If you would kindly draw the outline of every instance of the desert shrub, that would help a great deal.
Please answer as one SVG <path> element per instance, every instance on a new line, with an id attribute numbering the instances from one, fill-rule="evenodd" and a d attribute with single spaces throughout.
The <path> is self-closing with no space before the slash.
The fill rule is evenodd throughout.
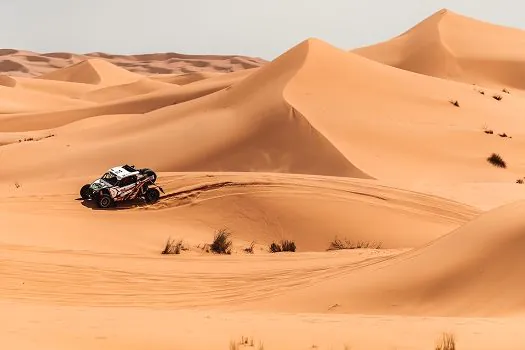
<path id="1" fill-rule="evenodd" d="M 493 130 L 485 130 L 483 131 L 487 134 L 493 134 L 494 133 Z"/>
<path id="2" fill-rule="evenodd" d="M 282 252 L 283 251 L 295 252 L 296 250 L 296 246 L 294 241 L 288 240 L 283 240 L 281 243 Z"/>
<path id="3" fill-rule="evenodd" d="M 456 349 L 455 340 L 454 336 L 452 334 L 448 333 L 443 333 L 441 339 L 439 339 L 436 345 L 435 350 L 454 350 Z"/>
<path id="4" fill-rule="evenodd" d="M 170 238 L 168 238 L 164 249 L 161 254 L 179 254 L 183 250 L 188 250 L 183 246 L 182 239 L 177 242 L 176 242 Z"/>
<path id="5" fill-rule="evenodd" d="M 231 254 L 231 247 L 232 243 L 230 239 L 231 233 L 225 229 L 221 229 L 216 232 L 213 242 L 210 246 L 210 250 L 215 253 L 220 254 Z"/>
<path id="6" fill-rule="evenodd" d="M 291 252 L 295 252 L 296 250 L 296 246 L 294 241 L 288 240 L 281 240 L 280 244 L 273 242 L 271 244 L 269 248 L 270 253 L 284 252 L 286 251 Z"/>
<path id="7" fill-rule="evenodd" d="M 502 100 L 502 96 L 500 95 L 494 95 L 493 98 L 499 101 Z"/>
<path id="8" fill-rule="evenodd" d="M 251 254 L 255 253 L 254 252 L 254 248 L 255 242 L 251 242 L 250 246 L 244 249 L 245 252 Z"/>
<path id="9" fill-rule="evenodd" d="M 459 107 L 459 102 L 456 100 L 450 100 L 449 102 L 454 105 L 454 106 Z"/>
<path id="10" fill-rule="evenodd" d="M 507 137 L 509 136 L 505 133 L 500 133 L 502 134 L 498 134 L 498 136 L 503 137 Z"/>
<path id="11" fill-rule="evenodd" d="M 505 88 L 503 88 L 502 92 L 509 94 L 510 94 L 510 91 Z"/>
<path id="12" fill-rule="evenodd" d="M 355 249 L 368 249 L 366 248 L 375 249 L 380 249 L 382 245 L 381 243 L 370 242 L 362 241 L 353 242 L 347 239 L 343 240 L 339 239 L 336 237 L 330 244 L 328 249 L 326 250 L 332 250 Z"/>
<path id="13" fill-rule="evenodd" d="M 488 156 L 487 161 L 493 165 L 498 167 L 505 168 L 506 168 L 506 163 L 501 157 L 499 154 L 493 153 L 489 158 Z"/>
<path id="14" fill-rule="evenodd" d="M 523 184 L 525 182 L 524 179 L 520 179 L 522 178 L 518 179 L 517 178 L 516 183 L 521 184 Z"/>
<path id="15" fill-rule="evenodd" d="M 280 252 L 282 251 L 280 245 L 275 243 L 276 242 L 272 242 L 269 248 L 269 250 L 271 253 L 275 253 Z"/>

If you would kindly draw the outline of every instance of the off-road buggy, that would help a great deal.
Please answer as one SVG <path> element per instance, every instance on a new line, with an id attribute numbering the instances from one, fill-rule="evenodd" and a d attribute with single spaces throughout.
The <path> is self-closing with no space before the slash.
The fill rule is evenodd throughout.
<path id="1" fill-rule="evenodd" d="M 134 165 L 125 165 L 114 167 L 110 169 L 100 178 L 89 184 L 85 184 L 80 191 L 81 198 L 85 200 L 89 199 L 94 200 L 99 208 L 108 208 L 113 206 L 118 202 L 140 198 L 144 198 L 147 203 L 152 203 L 157 201 L 160 196 L 159 189 L 164 193 L 163 189 L 155 184 L 157 176 L 153 170 L 147 168 L 135 169 Z"/>

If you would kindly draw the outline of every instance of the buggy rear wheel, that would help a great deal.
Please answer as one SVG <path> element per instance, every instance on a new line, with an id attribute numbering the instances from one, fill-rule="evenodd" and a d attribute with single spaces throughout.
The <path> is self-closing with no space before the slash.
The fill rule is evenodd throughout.
<path id="1" fill-rule="evenodd" d="M 90 185 L 88 184 L 86 184 L 81 188 L 80 193 L 81 198 L 85 200 L 88 199 L 89 199 L 89 193 Z"/>
<path id="2" fill-rule="evenodd" d="M 155 188 L 148 188 L 144 196 L 147 203 L 153 203 L 159 200 L 160 196 L 160 192 Z"/>

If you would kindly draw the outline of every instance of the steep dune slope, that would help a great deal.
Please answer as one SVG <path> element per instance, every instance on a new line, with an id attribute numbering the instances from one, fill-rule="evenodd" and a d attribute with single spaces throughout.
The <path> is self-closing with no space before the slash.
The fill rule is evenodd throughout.
<path id="1" fill-rule="evenodd" d="M 518 97 L 505 95 L 502 101 L 497 101 L 489 96 L 481 95 L 470 86 L 396 69 L 335 48 L 319 40 L 309 40 L 309 56 L 286 87 L 284 95 L 286 101 L 307 118 L 312 125 L 358 167 L 374 177 L 399 181 L 416 182 L 423 178 L 427 181 L 513 181 L 525 171 L 518 150 L 523 143 L 525 128 L 520 115 L 522 100 Z M 499 153 L 512 164 L 505 172 L 487 163 L 486 158 L 493 152 Z M 484 126 L 498 130 L 512 130 L 513 138 L 490 137 L 482 131 Z M 448 100 L 459 100 L 460 108 L 453 106 Z"/>
<path id="2" fill-rule="evenodd" d="M 525 313 L 525 297 L 522 292 L 524 285 L 521 277 L 525 273 L 522 253 L 525 248 L 525 221 L 522 214 L 525 209 L 525 202 L 520 201 L 499 208 L 484 214 L 454 231 L 420 248 L 338 277 L 328 282 L 289 293 L 283 297 L 270 298 L 259 306 L 272 306 L 281 310 L 304 309 L 305 305 L 309 305 L 308 311 L 316 312 L 325 309 L 330 305 L 339 304 L 337 312 L 426 315 L 443 316 L 498 316 Z M 322 294 L 325 298 L 319 299 Z"/>
<path id="3" fill-rule="evenodd" d="M 422 74 L 474 84 L 484 85 L 499 89 L 507 88 L 525 90 L 525 31 L 493 24 L 457 14 L 444 8 L 418 24 L 406 32 L 388 41 L 352 50 L 352 52 L 382 63 L 402 69 Z"/>

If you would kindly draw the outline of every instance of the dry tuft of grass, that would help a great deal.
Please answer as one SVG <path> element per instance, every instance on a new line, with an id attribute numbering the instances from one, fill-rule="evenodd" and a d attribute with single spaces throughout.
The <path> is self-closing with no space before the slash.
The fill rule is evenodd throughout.
<path id="1" fill-rule="evenodd" d="M 503 97 L 500 95 L 493 95 L 493 98 L 499 101 L 502 100 Z"/>
<path id="2" fill-rule="evenodd" d="M 333 250 L 356 249 L 381 249 L 382 243 L 371 242 L 361 241 L 353 242 L 345 238 L 344 241 L 336 237 L 330 244 L 328 251 Z"/>
<path id="3" fill-rule="evenodd" d="M 489 158 L 488 156 L 487 160 L 488 162 L 497 167 L 506 168 L 506 163 L 499 154 L 493 153 L 492 154 Z"/>
<path id="4" fill-rule="evenodd" d="M 281 240 L 280 244 L 273 242 L 271 244 L 269 248 L 270 253 L 287 252 L 285 251 L 291 252 L 295 252 L 296 250 L 296 246 L 294 241 L 288 240 Z"/>
<path id="5" fill-rule="evenodd" d="M 456 349 L 455 338 L 453 334 L 447 333 L 443 333 L 441 339 L 438 340 L 436 345 L 435 350 L 454 350 Z"/>
<path id="6" fill-rule="evenodd" d="M 456 100 L 449 100 L 450 103 L 457 107 L 459 107 L 459 102 Z"/>
<path id="7" fill-rule="evenodd" d="M 250 338 L 242 336 L 240 341 L 230 340 L 230 350 L 239 350 L 242 346 L 242 348 L 249 347 L 254 347 L 254 341 L 253 337 Z M 258 350 L 264 350 L 264 346 L 262 342 L 259 342 Z"/>
<path id="8" fill-rule="evenodd" d="M 213 242 L 210 246 L 210 250 L 215 253 L 220 254 L 231 254 L 231 248 L 232 242 L 230 239 L 231 233 L 226 229 L 221 229 L 216 232 Z"/>
<path id="9" fill-rule="evenodd" d="M 252 254 L 254 253 L 254 249 L 255 243 L 256 242 L 252 241 L 249 247 L 248 247 L 243 250 L 247 253 Z"/>
<path id="10" fill-rule="evenodd" d="M 503 88 L 502 92 L 509 94 L 510 94 L 510 91 L 505 88 Z"/>
<path id="11" fill-rule="evenodd" d="M 179 254 L 183 250 L 187 250 L 187 249 L 183 244 L 182 239 L 177 242 L 174 241 L 176 240 L 172 240 L 170 236 L 167 241 L 164 249 L 161 254 Z"/>

